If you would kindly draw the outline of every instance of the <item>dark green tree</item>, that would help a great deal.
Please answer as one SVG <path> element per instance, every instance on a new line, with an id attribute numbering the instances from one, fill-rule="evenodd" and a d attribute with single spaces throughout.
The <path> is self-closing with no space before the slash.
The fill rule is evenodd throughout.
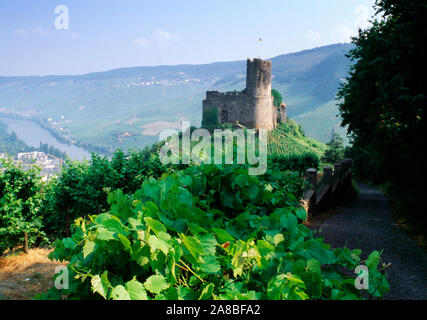
<path id="1" fill-rule="evenodd" d="M 45 195 L 42 189 L 43 184 L 39 175 L 39 169 L 35 168 L 29 168 L 25 169 L 9 160 L 5 159 L 0 159 L 0 254 L 8 249 L 12 249 L 26 242 L 26 247 L 30 246 L 41 240 L 47 240 L 42 230 L 42 221 L 41 208 Z"/>
<path id="2" fill-rule="evenodd" d="M 330 141 L 326 144 L 328 148 L 325 152 L 324 156 L 322 160 L 325 162 L 330 163 L 335 163 L 340 161 L 344 159 L 345 155 L 345 152 L 344 141 L 340 135 L 336 133 L 334 133 Z"/>
<path id="3" fill-rule="evenodd" d="M 427 86 L 425 72 L 426 43 L 427 35 L 427 2 L 416 0 L 377 0 L 375 4 L 376 18 L 368 30 L 359 30 L 359 34 L 352 41 L 355 46 L 349 53 L 349 58 L 354 62 L 350 70 L 348 81 L 342 85 L 338 93 L 340 114 L 352 137 L 353 144 L 352 153 L 364 156 L 356 157 L 355 168 L 363 177 L 388 186 L 387 190 L 389 194 L 395 197 L 407 213 L 412 213 L 426 224 L 424 192 L 425 159 L 423 153 L 425 146 L 425 118 L 424 114 Z"/>
<path id="4" fill-rule="evenodd" d="M 92 153 L 91 160 L 81 161 L 68 161 L 61 171 L 58 179 L 51 181 L 47 198 L 43 207 L 44 229 L 48 235 L 69 235 L 71 225 L 76 218 L 103 212 L 108 207 L 107 200 L 107 190 L 113 190 L 120 189 L 127 193 L 135 192 L 148 177 L 159 177 L 169 169 L 163 166 L 155 149 L 159 146 L 153 146 L 152 149 L 147 149 L 140 151 L 130 151 L 126 154 L 120 150 L 116 150 L 111 160 L 104 156 Z"/>
<path id="5" fill-rule="evenodd" d="M 282 95 L 276 89 L 272 89 L 271 93 L 274 99 L 273 104 L 276 108 L 280 107 L 280 106 L 283 101 Z"/>
<path id="6" fill-rule="evenodd" d="M 203 114 L 202 127 L 206 129 L 209 129 L 218 128 L 219 124 L 218 113 L 218 109 L 214 107 L 204 109 Z"/>

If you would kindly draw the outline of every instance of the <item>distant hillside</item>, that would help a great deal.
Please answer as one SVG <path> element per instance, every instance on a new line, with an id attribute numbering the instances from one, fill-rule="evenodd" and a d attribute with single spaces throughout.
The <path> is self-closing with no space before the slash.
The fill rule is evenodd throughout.
<path id="1" fill-rule="evenodd" d="M 104 147 L 139 148 L 158 140 L 158 133 L 165 128 L 179 128 L 179 120 L 190 120 L 196 124 L 200 123 L 202 112 L 202 103 L 206 90 L 219 90 L 223 91 L 242 90 L 245 86 L 246 60 L 231 62 L 221 62 L 210 64 L 124 68 L 102 72 L 76 76 L 16 77 L 0 77 L 0 113 L 12 113 L 27 117 L 41 119 L 54 130 L 77 140 Z M 303 129 L 308 135 L 323 141 L 329 140 L 332 130 L 337 129 L 340 122 L 336 117 L 337 109 L 333 102 L 339 83 L 345 77 L 348 64 L 345 54 L 350 48 L 351 44 L 336 44 L 295 53 L 277 56 L 271 59 L 273 63 L 273 87 L 281 92 L 288 107 L 288 115 L 303 125 Z"/>

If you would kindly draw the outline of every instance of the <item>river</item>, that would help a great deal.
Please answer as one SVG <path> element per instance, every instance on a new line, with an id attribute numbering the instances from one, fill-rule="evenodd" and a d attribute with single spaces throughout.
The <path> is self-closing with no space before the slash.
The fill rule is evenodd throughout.
<path id="1" fill-rule="evenodd" d="M 90 160 L 90 153 L 84 149 L 71 144 L 69 145 L 60 142 L 47 130 L 43 128 L 36 122 L 29 120 L 17 119 L 4 117 L 0 117 L 0 120 L 6 124 L 9 132 L 14 131 L 20 140 L 24 141 L 28 145 L 34 147 L 39 147 L 41 142 L 46 143 L 64 152 L 73 160 L 81 160 L 85 158 Z"/>

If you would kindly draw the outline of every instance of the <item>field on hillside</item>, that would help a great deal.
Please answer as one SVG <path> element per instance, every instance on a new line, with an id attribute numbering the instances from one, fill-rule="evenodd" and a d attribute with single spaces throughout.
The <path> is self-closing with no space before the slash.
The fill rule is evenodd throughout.
<path id="1" fill-rule="evenodd" d="M 287 124 L 282 124 L 275 130 L 270 131 L 268 135 L 268 153 L 272 155 L 300 155 L 311 152 L 315 153 L 320 157 L 322 156 L 327 148 L 325 144 L 314 139 L 307 137 L 301 127 L 291 120 L 288 120 Z"/>

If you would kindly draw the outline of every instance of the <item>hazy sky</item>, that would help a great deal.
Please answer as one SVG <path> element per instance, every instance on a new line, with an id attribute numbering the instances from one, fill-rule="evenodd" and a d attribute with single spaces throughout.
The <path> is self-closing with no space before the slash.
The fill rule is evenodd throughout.
<path id="1" fill-rule="evenodd" d="M 270 58 L 282 54 L 339 42 L 349 42 L 351 36 L 356 34 L 357 26 L 366 27 L 373 13 L 374 0 L 180 0 L 86 0 L 65 1 L 37 0 L 1 0 L 0 5 L 0 76 L 21 75 L 77 74 L 123 67 L 170 64 L 195 64 L 246 59 L 252 57 Z M 69 15 L 69 30 L 59 30 L 55 28 L 55 20 L 60 15 L 54 13 L 57 5 L 66 5 Z"/>

